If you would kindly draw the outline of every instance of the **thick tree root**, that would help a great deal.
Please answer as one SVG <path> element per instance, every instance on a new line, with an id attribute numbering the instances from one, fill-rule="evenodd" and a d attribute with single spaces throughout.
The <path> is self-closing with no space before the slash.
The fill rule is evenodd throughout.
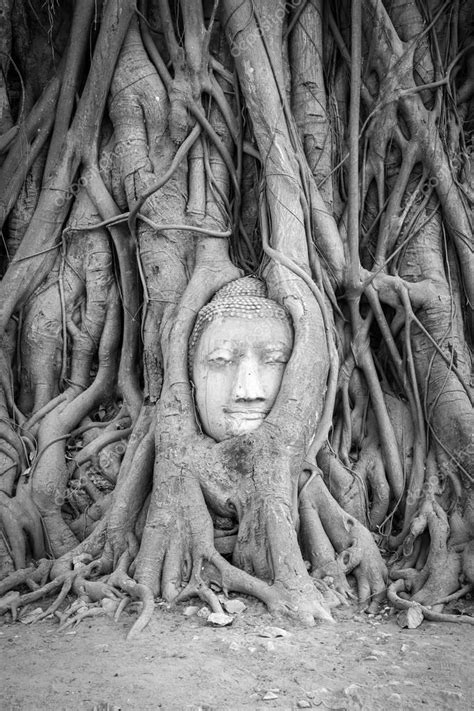
<path id="1" fill-rule="evenodd" d="M 142 602 L 143 606 L 140 615 L 132 627 L 127 635 L 128 640 L 136 638 L 140 633 L 149 623 L 152 617 L 154 610 L 154 598 L 152 590 L 148 586 L 138 583 L 128 576 L 122 575 L 119 581 L 120 588 L 132 598 Z"/>
<path id="2" fill-rule="evenodd" d="M 391 575 L 393 579 L 404 578 L 413 600 L 423 605 L 433 605 L 438 600 L 446 597 L 458 589 L 460 576 L 462 572 L 462 562 L 460 553 L 448 544 L 450 531 L 446 513 L 432 496 L 428 496 L 423 502 L 410 527 L 410 533 L 405 540 L 403 549 L 409 556 L 414 550 L 415 558 L 413 567 L 392 570 Z M 415 544 L 421 540 L 420 546 L 415 549 Z"/>
<path id="3" fill-rule="evenodd" d="M 137 636 L 149 623 L 153 614 L 154 608 L 154 598 L 152 589 L 144 584 L 138 583 L 128 575 L 128 571 L 133 558 L 137 551 L 138 547 L 130 534 L 128 537 L 128 548 L 122 554 L 115 569 L 108 579 L 108 584 L 123 591 L 128 597 L 123 600 L 134 599 L 142 603 L 142 610 L 138 618 L 127 635 L 127 639 L 131 639 Z M 121 600 L 116 612 L 116 618 L 117 620 L 127 603 Z"/>
<path id="4" fill-rule="evenodd" d="M 10 592 L 0 600 L 0 615 L 10 610 L 13 620 L 16 620 L 20 608 L 44 598 L 55 591 L 64 584 L 65 580 L 64 578 L 57 578 L 33 592 L 22 595 L 17 592 Z"/>
<path id="5" fill-rule="evenodd" d="M 10 610 L 15 620 L 19 609 L 31 603 L 45 598 L 58 589 L 62 588 L 60 595 L 61 600 L 65 598 L 69 589 L 73 590 L 76 595 L 88 595 L 92 592 L 92 596 L 99 600 L 107 596 L 116 597 L 119 593 L 101 583 L 86 580 L 87 577 L 97 571 L 98 561 L 92 561 L 85 565 L 81 560 L 73 571 L 61 571 L 49 582 L 43 582 L 48 575 L 54 575 L 54 566 L 52 561 L 41 561 L 36 569 L 29 568 L 12 574 L 3 582 L 0 591 L 10 587 L 10 592 L 0 598 L 0 614 Z M 23 584 L 29 584 L 33 588 L 33 592 L 22 594 L 11 590 L 12 585 L 18 587 Z M 40 586 L 36 580 L 42 581 Z"/>
<path id="6" fill-rule="evenodd" d="M 55 614 L 59 608 L 66 598 L 72 587 L 73 582 L 72 579 L 69 579 L 64 581 L 62 588 L 59 594 L 52 604 L 45 610 L 34 615 L 35 616 L 28 617 L 28 624 L 37 622 L 48 617 L 49 616 Z M 27 610 L 25 605 L 24 612 Z M 24 613 L 21 614 L 24 616 Z"/>
<path id="7" fill-rule="evenodd" d="M 312 574 L 333 579 L 334 588 L 344 595 L 349 591 L 345 576 L 352 573 L 356 579 L 359 604 L 363 609 L 367 608 L 372 612 L 376 611 L 384 598 L 386 589 L 387 571 L 371 533 L 356 519 L 345 512 L 332 496 L 318 472 L 313 474 L 301 488 L 299 509 L 301 518 L 301 528 L 308 559 L 312 567 Z"/>
<path id="8" fill-rule="evenodd" d="M 398 609 L 403 610 L 416 609 L 420 611 L 426 620 L 437 622 L 445 622 L 464 623 L 474 625 L 474 617 L 459 615 L 454 615 L 437 612 L 413 600 L 407 600 L 400 597 L 398 593 L 406 591 L 405 580 L 398 580 L 390 585 L 387 592 L 388 600 Z"/>
<path id="9" fill-rule="evenodd" d="M 26 486 L 21 481 L 18 485 L 16 495 L 12 497 L 7 496 L 4 492 L 0 491 L 0 524 L 6 537 L 15 568 L 22 569 L 26 567 L 27 559 L 27 552 L 29 548 L 28 540 L 31 544 L 33 558 L 38 560 L 46 555 L 46 547 L 40 513 L 31 498 Z"/>
<path id="10" fill-rule="evenodd" d="M 3 595 L 9 591 L 26 584 L 32 585 L 36 585 L 41 587 L 45 585 L 54 562 L 43 558 L 36 566 L 32 566 L 15 571 L 9 575 L 0 582 L 0 595 Z"/>
<path id="11" fill-rule="evenodd" d="M 77 626 L 80 622 L 86 618 L 101 616 L 106 614 L 105 610 L 100 606 L 89 606 L 81 600 L 76 601 L 65 616 L 60 613 L 55 613 L 60 621 L 58 631 L 61 632 L 68 628 Z"/>
<path id="12" fill-rule="evenodd" d="M 433 605 L 444 605 L 462 598 L 468 594 L 474 589 L 474 585 L 472 583 L 468 583 L 460 588 L 459 590 L 444 598 L 436 601 Z"/>

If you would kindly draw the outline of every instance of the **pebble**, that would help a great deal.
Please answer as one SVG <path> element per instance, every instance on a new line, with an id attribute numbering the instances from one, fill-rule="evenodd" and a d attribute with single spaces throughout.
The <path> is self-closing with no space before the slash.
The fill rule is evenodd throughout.
<path id="1" fill-rule="evenodd" d="M 207 618 L 207 622 L 216 626 L 226 626 L 232 624 L 234 618 L 231 616 L 224 613 L 210 613 Z"/>
<path id="2" fill-rule="evenodd" d="M 246 609 L 246 605 L 242 601 L 238 599 L 232 599 L 228 600 L 223 600 L 222 605 L 226 612 L 233 614 L 240 614 Z"/>
<path id="3" fill-rule="evenodd" d="M 392 704 L 401 704 L 402 702 L 402 698 L 400 694 L 396 693 L 391 693 L 388 699 L 388 701 Z"/>
<path id="4" fill-rule="evenodd" d="M 33 610 L 20 617 L 19 621 L 24 624 L 28 624 L 35 621 L 37 617 L 43 613 L 43 609 L 40 607 L 38 607 Z"/>
<path id="5" fill-rule="evenodd" d="M 297 707 L 300 708 L 311 708 L 311 703 L 308 701 L 304 699 L 297 701 Z"/>
<path id="6" fill-rule="evenodd" d="M 278 695 L 270 691 L 263 696 L 263 700 L 266 701 L 270 700 L 274 700 L 278 698 Z"/>
<path id="7" fill-rule="evenodd" d="M 198 614 L 199 610 L 199 606 L 187 606 L 184 611 L 183 614 L 188 617 Z"/>
<path id="8" fill-rule="evenodd" d="M 419 607 L 412 607 L 401 611 L 397 616 L 397 624 L 403 628 L 414 629 L 421 625 L 424 618 L 423 613 Z"/>

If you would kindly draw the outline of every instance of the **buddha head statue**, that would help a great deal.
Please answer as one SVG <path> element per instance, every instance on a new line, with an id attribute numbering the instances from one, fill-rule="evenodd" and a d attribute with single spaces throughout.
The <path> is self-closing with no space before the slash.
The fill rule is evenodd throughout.
<path id="1" fill-rule="evenodd" d="M 198 314 L 190 340 L 189 355 L 190 375 L 195 388 L 195 403 L 204 433 L 219 442 L 234 436 L 251 432 L 257 429 L 270 411 L 278 394 L 286 364 L 290 357 L 293 345 L 293 330 L 287 310 L 268 297 L 264 282 L 255 277 L 249 276 L 232 281 L 218 291 L 207 305 L 202 308 Z"/>

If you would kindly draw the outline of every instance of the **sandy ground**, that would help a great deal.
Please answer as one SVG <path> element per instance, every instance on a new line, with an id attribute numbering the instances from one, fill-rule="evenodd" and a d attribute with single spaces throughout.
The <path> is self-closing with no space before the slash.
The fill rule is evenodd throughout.
<path id="1" fill-rule="evenodd" d="M 337 625 L 324 624 L 308 629 L 296 628 L 291 622 L 272 619 L 259 602 L 240 597 L 248 606 L 229 627 L 213 628 L 201 617 L 184 615 L 184 605 L 171 609 L 165 605 L 158 606 L 152 624 L 134 641 L 125 641 L 135 616 L 125 611 L 118 623 L 106 616 L 85 620 L 73 630 L 58 632 L 57 620 L 46 620 L 30 625 L 0 621 L 0 654 L 1 662 L 0 711 L 83 709 L 94 711 L 162 710 L 295 709 L 301 708 L 382 710 L 389 709 L 470 709 L 474 708 L 473 626 L 458 624 L 440 624 L 425 622 L 416 630 L 400 629 L 392 615 L 370 617 L 347 609 L 336 611 Z M 275 624 L 290 634 L 275 637 Z"/>

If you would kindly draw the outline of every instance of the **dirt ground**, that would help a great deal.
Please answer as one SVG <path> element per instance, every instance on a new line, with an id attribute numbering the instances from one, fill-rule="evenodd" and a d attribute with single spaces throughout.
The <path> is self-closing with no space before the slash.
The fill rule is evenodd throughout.
<path id="1" fill-rule="evenodd" d="M 0 711 L 83 709 L 90 711 L 167 710 L 212 711 L 248 709 L 296 709 L 300 708 L 381 710 L 390 709 L 470 709 L 474 707 L 474 680 L 472 666 L 474 630 L 470 625 L 425 622 L 416 630 L 400 629 L 393 614 L 368 616 L 347 608 L 335 612 L 337 625 L 322 624 L 310 629 L 297 628 L 289 621 L 272 619 L 259 602 L 239 597 L 249 607 L 234 618 L 232 626 L 216 628 L 197 615 L 184 616 L 185 606 L 158 605 L 152 624 L 136 640 L 125 641 L 136 614 L 125 611 L 118 623 L 106 615 L 82 621 L 76 628 L 58 632 L 58 620 L 49 619 L 33 624 L 11 623 L 0 617 L 0 646 L 1 664 Z"/>

